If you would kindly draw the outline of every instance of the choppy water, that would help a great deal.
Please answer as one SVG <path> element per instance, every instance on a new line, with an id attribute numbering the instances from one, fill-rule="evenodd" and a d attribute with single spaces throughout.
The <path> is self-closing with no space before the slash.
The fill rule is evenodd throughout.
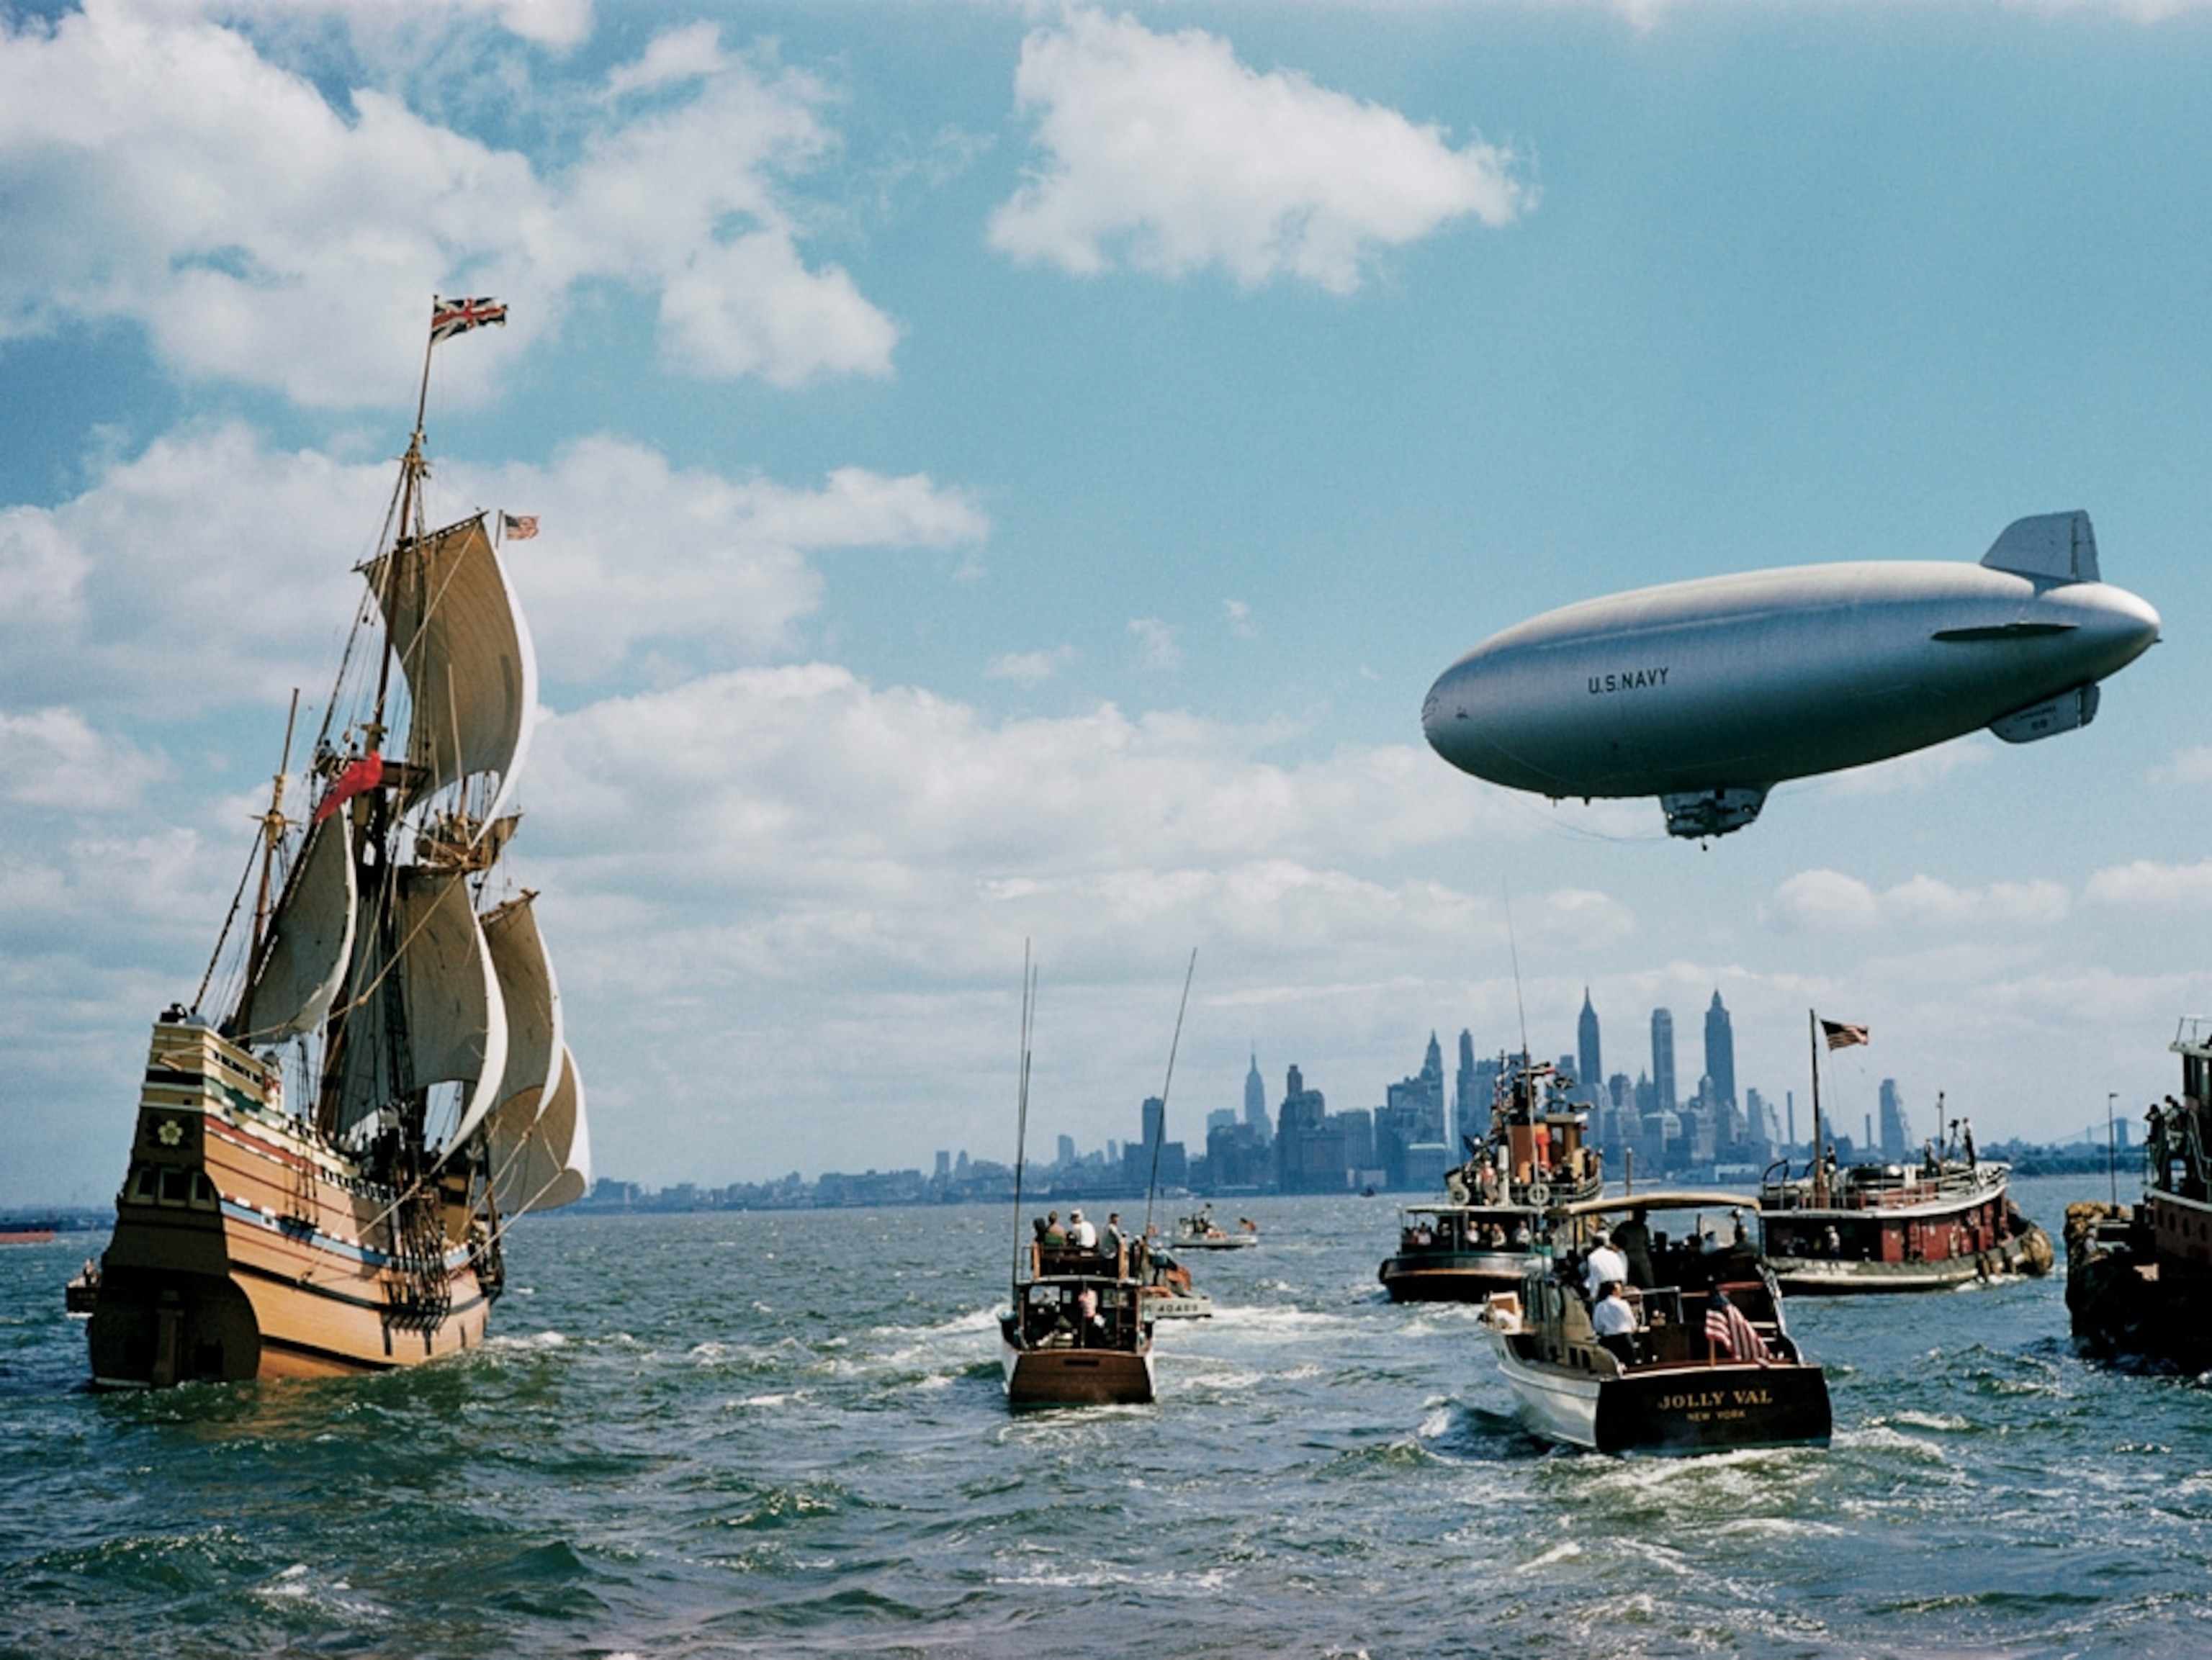
<path id="1" fill-rule="evenodd" d="M 1010 1219 L 978 1210 L 548 1220 L 518 1230 L 491 1344 L 453 1363 L 368 1380 L 97 1396 L 83 1392 L 83 1326 L 61 1313 L 60 1287 L 85 1241 L 0 1252 L 0 1652 L 10 1655 L 1097 1654 L 2203 1656 L 2212 1641 L 2212 1390 L 2199 1382 L 2112 1375 L 2071 1356 L 2057 1280 L 1917 1298 L 1795 1303 L 1792 1328 L 1829 1369 L 1838 1431 L 1833 1448 L 1634 1463 L 1555 1450 L 1522 1433 L 1466 1309 L 1389 1306 L 1373 1279 L 1394 1225 L 1392 1200 L 1249 1201 L 1266 1244 L 1194 1263 L 1218 1318 L 1161 1327 L 1158 1405 L 1011 1418 L 1001 1400 L 990 1310 L 1003 1298 Z M 2047 1226 L 2099 1182 L 2021 1183 L 2019 1197 Z"/>

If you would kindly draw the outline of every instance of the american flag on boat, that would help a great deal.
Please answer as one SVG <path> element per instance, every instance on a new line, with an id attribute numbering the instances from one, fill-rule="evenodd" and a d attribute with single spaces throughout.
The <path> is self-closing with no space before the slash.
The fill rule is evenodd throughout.
<path id="1" fill-rule="evenodd" d="M 455 335 L 483 326 L 506 324 L 507 310 L 506 304 L 490 297 L 447 299 L 434 296 L 429 339 L 434 344 Z"/>
<path id="2" fill-rule="evenodd" d="M 1869 1045 L 1870 1041 L 1869 1028 L 1865 1026 L 1832 1021 L 1823 1018 L 1820 1021 L 1827 1047 L 1832 1052 L 1848 1046 Z"/>
<path id="3" fill-rule="evenodd" d="M 1764 1362 L 1771 1358 L 1765 1344 L 1741 1312 L 1718 1290 L 1715 1290 L 1708 1305 L 1705 1330 L 1708 1341 L 1736 1360 Z"/>
<path id="4" fill-rule="evenodd" d="M 520 541 L 535 537 L 538 533 L 538 518 L 534 515 L 513 515 L 501 512 L 502 539 L 507 541 Z"/>

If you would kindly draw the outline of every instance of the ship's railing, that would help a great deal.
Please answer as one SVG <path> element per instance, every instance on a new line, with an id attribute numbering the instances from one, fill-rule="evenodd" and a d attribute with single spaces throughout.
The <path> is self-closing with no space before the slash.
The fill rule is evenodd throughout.
<path id="1" fill-rule="evenodd" d="M 2184 1017 L 2179 1021 L 2176 1038 L 2169 1048 L 2172 1052 L 2212 1058 L 2212 1017 Z"/>

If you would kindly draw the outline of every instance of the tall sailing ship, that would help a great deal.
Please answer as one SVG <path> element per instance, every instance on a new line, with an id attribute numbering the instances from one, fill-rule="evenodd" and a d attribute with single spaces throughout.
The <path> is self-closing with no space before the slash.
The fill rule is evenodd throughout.
<path id="1" fill-rule="evenodd" d="M 501 860 L 520 818 L 511 808 L 535 712 L 537 675 L 530 638 L 483 513 L 434 530 L 428 522 L 423 427 L 431 354 L 426 350 L 422 401 L 341 666 L 313 749 L 305 818 L 283 810 L 291 730 L 256 847 L 198 993 L 155 1021 L 112 1239 L 84 1286 L 94 1385 L 159 1388 L 183 1382 L 347 1375 L 412 1364 L 479 1346 L 503 1281 L 501 1235 L 515 1215 L 571 1203 L 588 1188 L 591 1165 L 582 1083 L 563 1036 L 556 982 L 526 892 L 512 888 Z M 435 300 L 429 343 L 505 318 L 489 300 Z"/>

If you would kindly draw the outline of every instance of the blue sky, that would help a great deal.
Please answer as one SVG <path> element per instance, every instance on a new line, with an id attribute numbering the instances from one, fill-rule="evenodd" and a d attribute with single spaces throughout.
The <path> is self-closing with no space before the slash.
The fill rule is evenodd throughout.
<path id="1" fill-rule="evenodd" d="M 1894 1075 L 1924 1125 L 1938 1089 L 1989 1138 L 2059 1136 L 2172 1087 L 2174 1021 L 2212 1009 L 2205 652 L 2212 15 L 2194 4 L 2002 4 L 729 5 L 113 0 L 0 11 L 0 1203 L 100 1203 L 121 1175 L 147 1021 L 198 982 L 273 767 L 289 688 L 323 696 L 409 420 L 429 294 L 496 294 L 514 323 L 441 348 L 428 425 L 440 506 L 537 512 L 544 530 L 510 560 L 538 644 L 544 706 L 513 864 L 542 898 L 603 1172 L 654 1184 L 927 1164 L 937 1148 L 1009 1154 L 1022 942 L 1042 965 L 1034 1113 L 1040 1134 L 1127 1137 L 1161 1077 L 1185 955 L 1200 954 L 1170 1115 L 1195 1139 L 1206 1110 L 1237 1104 L 1249 1051 L 1358 1107 L 1466 1025 L 1486 1053 L 1517 1041 L 1512 944 L 1534 1046 L 1565 1051 L 1586 983 L 1606 1023 L 1608 1069 L 1640 1070 L 1649 1009 L 1672 1007 L 1692 1078 L 1698 1015 L 1717 988 L 1735 1012 L 1741 1081 L 1804 1099 L 1806 1008 L 1873 1027 L 1833 1081 L 1849 1120 Z M 1705 849 L 1664 838 L 1655 803 L 1551 806 L 1453 773 L 1420 742 L 1421 696 L 1461 651 L 1534 612 L 1624 586 L 1824 559 L 1976 559 L 2012 518 L 2081 506 L 2094 518 L 2106 576 L 2160 609 L 2165 642 L 2111 683 L 2092 729 L 2014 750 L 1983 734 L 1895 763 L 1778 789 L 1758 825 Z"/>

